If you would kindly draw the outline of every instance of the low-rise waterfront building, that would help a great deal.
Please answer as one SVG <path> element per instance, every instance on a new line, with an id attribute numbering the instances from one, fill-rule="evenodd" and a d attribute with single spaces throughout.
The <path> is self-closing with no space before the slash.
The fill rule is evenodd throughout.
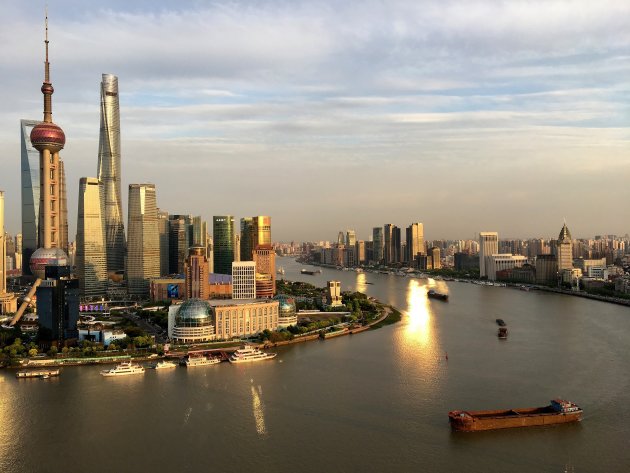
<path id="1" fill-rule="evenodd" d="M 283 294 L 279 294 L 273 298 L 279 302 L 278 328 L 285 328 L 293 325 L 297 325 L 298 321 L 295 298 Z"/>
<path id="2" fill-rule="evenodd" d="M 236 300 L 232 299 L 203 301 L 198 299 L 190 299 L 179 305 L 173 305 L 169 308 L 168 335 L 176 343 L 197 343 L 218 340 L 224 340 L 254 336 L 265 330 L 278 330 L 279 302 L 276 300 L 267 299 L 259 300 Z"/>

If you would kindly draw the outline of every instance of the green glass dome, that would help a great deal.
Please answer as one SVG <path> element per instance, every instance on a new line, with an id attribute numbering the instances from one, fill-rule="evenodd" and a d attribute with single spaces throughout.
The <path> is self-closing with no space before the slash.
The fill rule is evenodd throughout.
<path id="1" fill-rule="evenodd" d="M 213 325 L 213 314 L 209 303 L 203 300 L 197 299 L 189 299 L 181 305 L 175 317 L 175 325 L 179 327 L 198 327 L 210 325 Z"/>
<path id="2" fill-rule="evenodd" d="M 296 306 L 294 298 L 283 294 L 278 295 L 273 298 L 279 302 L 279 316 L 284 317 L 291 316 L 296 314 Z"/>

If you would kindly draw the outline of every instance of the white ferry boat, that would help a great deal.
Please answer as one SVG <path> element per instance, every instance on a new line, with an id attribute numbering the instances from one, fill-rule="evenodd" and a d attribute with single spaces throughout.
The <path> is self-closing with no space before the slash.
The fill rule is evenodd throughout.
<path id="1" fill-rule="evenodd" d="M 126 362 L 123 362 L 116 366 L 116 367 L 109 370 L 101 370 L 100 374 L 107 377 L 114 376 L 120 376 L 145 373 L 145 368 L 137 364 L 134 364 L 130 361 Z"/>
<path id="2" fill-rule="evenodd" d="M 274 358 L 278 354 L 274 353 L 265 353 L 260 350 L 259 349 L 249 345 L 244 345 L 243 347 L 235 351 L 228 359 L 230 363 L 238 363 L 258 361 L 266 360 Z"/>
<path id="3" fill-rule="evenodd" d="M 183 364 L 187 367 L 192 367 L 210 365 L 217 364 L 222 361 L 218 358 L 202 356 L 196 356 L 194 357 L 190 357 L 185 360 Z"/>
<path id="4" fill-rule="evenodd" d="M 174 368 L 178 367 L 177 366 L 177 364 L 173 362 L 164 360 L 162 360 L 158 362 L 152 367 L 157 370 L 163 369 Z"/>

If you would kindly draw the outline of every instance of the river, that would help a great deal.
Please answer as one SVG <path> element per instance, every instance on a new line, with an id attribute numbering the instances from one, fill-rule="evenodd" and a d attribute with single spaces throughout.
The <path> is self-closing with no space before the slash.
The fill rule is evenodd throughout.
<path id="1" fill-rule="evenodd" d="M 299 472 L 412 471 L 443 472 L 621 472 L 630 470 L 630 369 L 630 310 L 626 307 L 564 295 L 386 275 L 325 269 L 316 276 L 300 275 L 301 265 L 288 258 L 278 258 L 277 265 L 285 267 L 287 279 L 307 281 L 322 287 L 328 279 L 341 280 L 343 290 L 359 290 L 401 309 L 405 313 L 401 323 L 360 334 L 278 348 L 278 356 L 272 361 L 247 366 L 223 364 L 215 366 L 147 372 L 137 377 L 101 378 L 98 367 L 67 367 L 57 380 L 16 380 L 12 371 L 0 372 L 0 472 L 220 471 Z M 585 411 L 584 421 L 572 425 L 473 433 L 452 433 L 448 425 L 448 410 L 541 406 L 557 396 L 577 402 Z M 426 299 L 427 286 L 450 293 L 449 303 Z M 509 328 L 508 341 L 497 339 L 495 318 L 504 318 Z"/>

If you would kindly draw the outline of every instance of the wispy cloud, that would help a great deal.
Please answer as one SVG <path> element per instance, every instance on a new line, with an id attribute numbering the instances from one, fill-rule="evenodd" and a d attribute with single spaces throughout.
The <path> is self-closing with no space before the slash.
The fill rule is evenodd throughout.
<path id="1" fill-rule="evenodd" d="M 621 184 L 618 170 L 627 168 L 629 77 L 630 3 L 611 0 L 534 0 L 530 1 L 456 0 L 334 2 L 330 0 L 283 2 L 234 1 L 228 2 L 110 1 L 107 8 L 76 0 L 59 0 L 50 5 L 55 117 L 69 136 L 65 156 L 70 183 L 95 172 L 98 135 L 98 83 L 102 72 L 116 73 L 120 78 L 124 181 L 156 181 L 161 207 L 197 213 L 273 214 L 275 238 L 333 237 L 336 226 L 368 229 L 384 220 L 425 221 L 428 236 L 470 235 L 482 225 L 517 229 L 523 221 L 535 222 L 536 228 L 522 228 L 522 232 L 541 233 L 581 201 L 575 233 L 624 232 L 617 215 L 604 222 L 593 189 Z M 0 101 L 0 138 L 8 151 L 0 159 L 3 175 L 0 179 L 14 208 L 19 194 L 18 119 L 41 116 L 42 41 L 41 4 L 4 2 L 0 33 Z M 299 204 L 299 215 L 317 213 L 320 203 L 301 189 L 314 186 L 339 205 L 326 224 L 289 225 L 298 217 L 286 214 Z M 473 218 L 452 218 L 462 213 L 477 213 L 480 206 L 499 209 Z M 19 213 L 8 210 L 8 223 L 13 232 L 18 229 Z M 230 195 L 236 182 L 243 192 L 228 205 L 221 196 Z M 551 200 L 546 192 L 553 181 L 561 197 Z M 76 208 L 76 186 L 69 186 L 70 209 Z M 506 203 L 519 212 L 504 212 Z M 610 226 L 596 229 L 589 221 Z M 498 206 L 496 195 L 506 196 Z"/>

